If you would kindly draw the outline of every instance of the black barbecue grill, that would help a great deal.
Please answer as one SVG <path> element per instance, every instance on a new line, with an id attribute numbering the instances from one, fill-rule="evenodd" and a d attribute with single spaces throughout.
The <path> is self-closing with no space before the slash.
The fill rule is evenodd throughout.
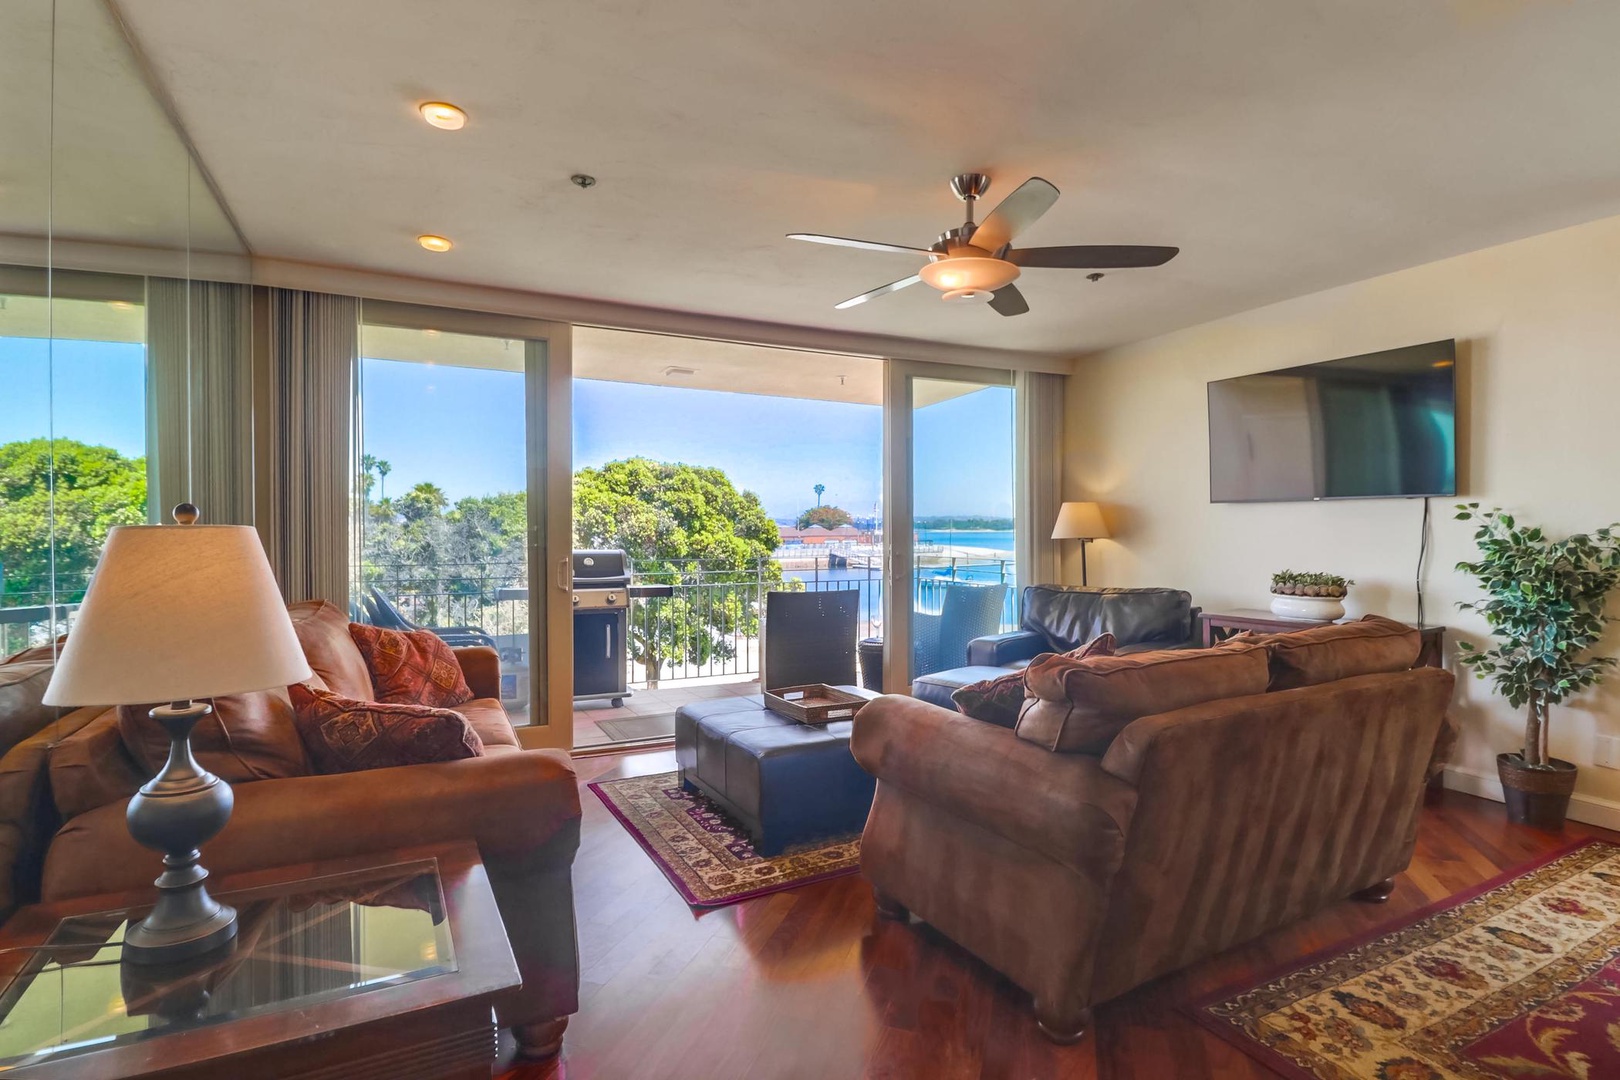
<path id="1" fill-rule="evenodd" d="M 572 599 L 574 610 L 574 701 L 608 699 L 615 708 L 629 695 L 628 618 L 630 599 L 673 595 L 671 586 L 631 585 L 631 564 L 624 550 L 577 550 L 572 553 Z"/>

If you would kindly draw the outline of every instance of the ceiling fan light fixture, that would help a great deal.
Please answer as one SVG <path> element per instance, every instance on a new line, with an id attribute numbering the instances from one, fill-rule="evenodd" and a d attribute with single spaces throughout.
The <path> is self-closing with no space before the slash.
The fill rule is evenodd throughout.
<path id="1" fill-rule="evenodd" d="M 944 301 L 951 303 L 987 303 L 993 298 L 994 292 L 990 290 L 969 288 L 959 288 L 944 292 L 941 297 Z"/>
<path id="2" fill-rule="evenodd" d="M 1020 268 L 1007 261 L 987 256 L 962 255 L 945 257 L 919 268 L 918 274 L 926 284 L 943 293 L 964 292 L 981 292 L 990 293 L 1012 283 L 1020 276 Z"/>

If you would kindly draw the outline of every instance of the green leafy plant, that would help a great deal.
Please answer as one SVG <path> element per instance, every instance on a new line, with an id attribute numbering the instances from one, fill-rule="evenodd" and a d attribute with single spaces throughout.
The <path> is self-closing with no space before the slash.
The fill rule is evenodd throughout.
<path id="1" fill-rule="evenodd" d="M 1610 620 L 1604 613 L 1609 594 L 1620 584 L 1620 524 L 1554 541 L 1539 527 L 1520 526 L 1512 515 L 1498 509 L 1480 511 L 1478 503 L 1458 504 L 1455 520 L 1475 522 L 1478 560 L 1458 562 L 1457 569 L 1475 578 L 1487 594 L 1482 600 L 1460 603 L 1459 608 L 1480 613 L 1501 643 L 1485 650 L 1459 640 L 1459 660 L 1482 679 L 1489 678 L 1513 708 L 1528 708 L 1522 757 L 1526 766 L 1548 769 L 1547 732 L 1549 707 L 1598 683 L 1616 664 L 1615 657 L 1589 656 Z"/>
<path id="2" fill-rule="evenodd" d="M 1272 574 L 1271 592 L 1275 594 L 1315 597 L 1343 598 L 1354 581 L 1339 575 L 1321 572 L 1299 572 L 1285 570 Z"/>
<path id="3" fill-rule="evenodd" d="M 735 657 L 738 643 L 759 633 L 760 603 L 767 590 L 784 588 L 780 564 L 770 557 L 780 542 L 778 529 L 755 493 L 737 489 L 724 470 L 638 457 L 580 469 L 573 480 L 575 545 L 584 548 L 623 548 L 631 556 L 638 582 L 676 585 L 674 597 L 634 601 L 630 638 L 631 655 L 646 668 L 648 683 L 655 686 L 665 663 L 696 665 Z"/>

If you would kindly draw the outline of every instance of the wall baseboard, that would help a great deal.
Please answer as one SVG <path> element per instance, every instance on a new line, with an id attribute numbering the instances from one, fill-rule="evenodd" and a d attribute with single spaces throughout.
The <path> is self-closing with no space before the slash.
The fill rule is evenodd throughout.
<path id="1" fill-rule="evenodd" d="M 1614 830 L 1620 830 L 1620 802 L 1576 792 L 1571 799 L 1568 815 L 1569 819 Z M 1443 779 L 1445 788 L 1500 802 L 1505 801 L 1498 776 L 1456 766 L 1447 766 Z"/>

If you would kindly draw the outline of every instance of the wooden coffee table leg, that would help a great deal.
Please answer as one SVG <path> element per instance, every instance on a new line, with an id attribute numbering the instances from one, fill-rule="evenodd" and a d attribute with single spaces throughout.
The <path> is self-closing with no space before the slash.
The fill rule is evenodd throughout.
<path id="1" fill-rule="evenodd" d="M 565 1016 L 535 1023 L 515 1026 L 512 1030 L 517 1044 L 518 1055 L 527 1060 L 549 1059 L 559 1053 L 569 1018 Z"/>

